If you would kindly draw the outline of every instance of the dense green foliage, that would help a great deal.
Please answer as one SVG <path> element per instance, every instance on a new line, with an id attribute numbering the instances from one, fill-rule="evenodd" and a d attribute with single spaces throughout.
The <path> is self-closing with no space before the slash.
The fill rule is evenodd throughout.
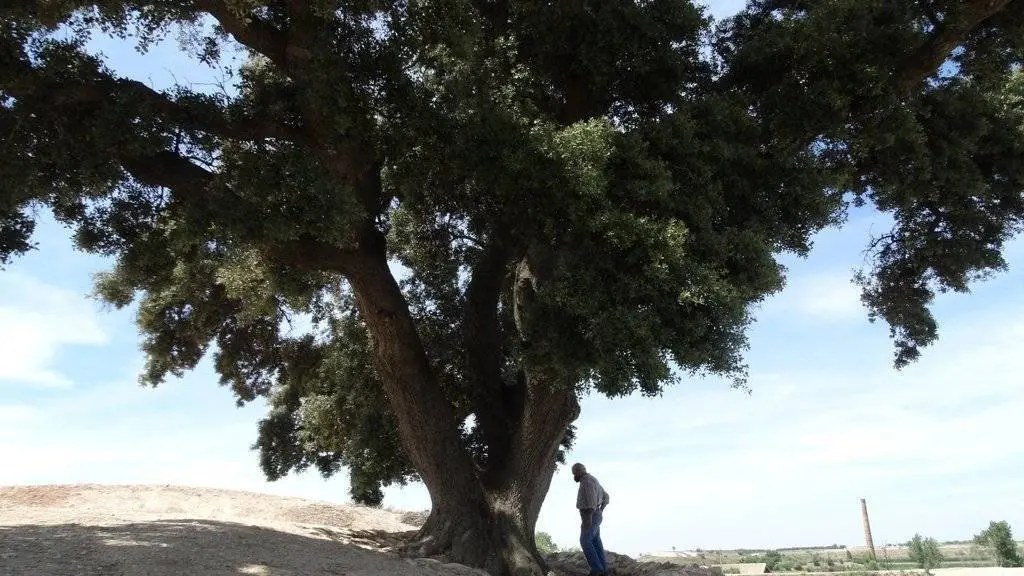
<path id="1" fill-rule="evenodd" d="M 934 538 L 927 538 L 923 537 L 919 534 L 915 534 L 913 538 L 907 543 L 909 558 L 928 574 L 931 569 L 941 566 L 943 559 L 939 544 Z"/>
<path id="2" fill-rule="evenodd" d="M 975 543 L 989 548 L 994 553 L 1000 567 L 1019 567 L 1024 566 L 1024 561 L 1013 537 L 1011 528 L 1006 521 L 992 521 L 987 528 L 975 536 Z"/>
<path id="3" fill-rule="evenodd" d="M 397 401 L 381 368 L 424 353 L 431 371 L 425 390 L 437 389 L 451 410 L 461 444 L 483 475 L 501 469 L 524 414 L 525 385 L 540 375 L 553 386 L 610 395 L 655 394 L 684 374 L 708 373 L 744 381 L 743 354 L 752 306 L 785 285 L 779 253 L 807 253 L 813 233 L 841 222 L 849 205 L 870 204 L 893 216 L 894 229 L 870 241 L 871 264 L 860 277 L 868 312 L 891 327 L 899 367 L 913 360 L 938 334 L 929 306 L 938 290 L 966 291 L 971 282 L 1004 268 L 1001 247 L 1023 224 L 1024 78 L 1016 71 L 1024 53 L 1024 2 L 1001 0 L 754 0 L 739 16 L 716 24 L 689 0 L 540 2 L 527 0 L 319 0 L 312 2 L 237 0 L 70 0 L 48 3 L 14 0 L 0 7 L 0 264 L 30 248 L 35 210 L 43 205 L 72 228 L 80 249 L 116 257 L 117 265 L 97 282 L 100 297 L 120 307 L 136 302 L 148 362 L 142 380 L 155 386 L 213 353 L 218 373 L 242 403 L 267 396 L 273 405 L 257 437 L 263 468 L 271 479 L 314 465 L 327 475 L 347 466 L 358 501 L 380 502 L 382 485 L 417 478 L 406 437 L 395 427 L 415 409 Z M 242 43 L 253 57 L 236 73 L 237 90 L 225 96 L 181 87 L 161 93 L 111 72 L 86 46 L 90 35 L 102 31 L 148 43 L 183 30 L 183 55 L 214 63 L 223 47 Z M 363 265 L 382 251 L 408 273 L 400 280 L 408 311 L 388 306 Z M 368 314 L 412 320 L 419 340 L 413 344 L 368 327 Z M 311 334 L 290 335 L 281 325 L 303 314 L 313 319 Z M 572 442 L 572 427 L 559 425 L 563 449 Z"/>
<path id="4" fill-rule="evenodd" d="M 780 552 L 773 550 L 765 553 L 763 557 L 766 567 L 765 571 L 769 573 L 778 571 L 784 558 Z"/>

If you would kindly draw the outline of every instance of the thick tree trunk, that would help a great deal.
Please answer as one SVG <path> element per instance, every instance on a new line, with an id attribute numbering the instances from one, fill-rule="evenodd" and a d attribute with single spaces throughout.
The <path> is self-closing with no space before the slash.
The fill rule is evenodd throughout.
<path id="1" fill-rule="evenodd" d="M 572 391 L 544 391 L 548 403 L 528 403 L 525 422 L 531 422 L 516 439 L 515 447 L 500 465 L 502 469 L 486 474 L 487 482 L 480 481 L 474 494 L 456 493 L 432 494 L 433 507 L 430 517 L 413 544 L 416 553 L 423 555 L 445 554 L 449 560 L 483 568 L 497 576 L 538 576 L 546 573 L 546 566 L 536 550 L 534 536 L 537 518 L 548 491 L 556 463 L 555 453 L 568 425 L 580 412 Z M 571 503 L 567 503 L 567 513 L 572 513 Z"/>
<path id="2" fill-rule="evenodd" d="M 483 568 L 497 576 L 537 576 L 547 572 L 543 560 L 536 551 L 534 536 L 537 518 L 548 491 L 555 468 L 558 447 L 569 425 L 579 415 L 579 407 L 573 389 L 556 387 L 540 378 L 530 378 L 528 383 L 527 401 L 518 432 L 514 435 L 511 449 L 502 461 L 493 463 L 477 483 L 473 492 L 451 492 L 431 493 L 433 507 L 430 516 L 413 545 L 415 553 L 422 555 L 444 554 L 449 560 Z M 572 513 L 572 503 L 566 503 L 567 513 Z"/>
<path id="3" fill-rule="evenodd" d="M 535 548 L 534 529 L 556 465 L 556 453 L 569 425 L 578 415 L 579 409 L 572 385 L 556 385 L 538 373 L 526 374 L 524 407 L 518 413 L 502 458 L 488 462 L 487 470 L 479 470 L 460 440 L 454 411 L 435 378 L 402 292 L 388 267 L 381 237 L 372 237 L 345 263 L 345 273 L 373 340 L 377 365 L 388 400 L 395 414 L 402 445 L 426 485 L 432 501 L 432 513 L 411 548 L 420 555 L 443 555 L 452 561 L 486 569 L 496 576 L 538 576 L 544 574 L 544 565 Z"/>
<path id="4" fill-rule="evenodd" d="M 444 556 L 447 560 L 481 568 L 496 576 L 542 576 L 546 569 L 534 546 L 533 529 L 536 519 L 527 517 L 520 496 L 513 491 L 502 493 L 491 493 L 481 490 L 476 496 L 454 493 L 432 497 L 432 510 L 427 522 L 410 546 L 410 552 L 422 556 Z"/>

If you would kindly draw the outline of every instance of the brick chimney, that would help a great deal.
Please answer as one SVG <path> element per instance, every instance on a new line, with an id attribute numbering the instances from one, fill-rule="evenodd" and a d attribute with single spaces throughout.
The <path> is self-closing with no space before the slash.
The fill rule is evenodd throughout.
<path id="1" fill-rule="evenodd" d="M 869 550 L 871 559 L 876 559 L 876 553 L 873 541 L 865 497 L 860 499 L 865 543 Z"/>

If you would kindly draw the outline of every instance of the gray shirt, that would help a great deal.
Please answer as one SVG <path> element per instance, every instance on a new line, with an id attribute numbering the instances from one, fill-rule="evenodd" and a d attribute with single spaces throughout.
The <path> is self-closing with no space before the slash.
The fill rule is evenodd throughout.
<path id="1" fill-rule="evenodd" d="M 605 507 L 609 502 L 609 495 L 603 488 L 595 477 L 588 473 L 580 479 L 576 507 L 580 510 L 599 510 Z"/>

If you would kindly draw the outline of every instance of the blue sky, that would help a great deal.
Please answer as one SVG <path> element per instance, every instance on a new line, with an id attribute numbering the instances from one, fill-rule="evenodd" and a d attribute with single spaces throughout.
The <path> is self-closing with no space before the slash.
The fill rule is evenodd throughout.
<path id="1" fill-rule="evenodd" d="M 968 538 L 993 520 L 1004 519 L 1024 533 L 1024 496 L 1019 489 L 1024 470 L 1024 358 L 1012 353 L 1024 349 L 1024 241 L 1007 247 L 1011 270 L 975 287 L 971 295 L 943 295 L 935 305 L 942 337 L 918 363 L 898 373 L 891 368 L 892 349 L 885 326 L 869 324 L 850 279 L 870 234 L 886 230 L 886 218 L 862 209 L 841 229 L 821 233 L 808 260 L 786 259 L 791 271 L 788 288 L 759 308 L 748 357 L 751 395 L 714 380 L 690 380 L 655 399 L 584 399 L 578 442 L 569 459 L 584 461 L 613 497 L 602 532 L 608 549 L 632 554 L 672 548 L 769 547 L 862 542 L 858 497 L 868 497 L 876 543 L 904 541 L 917 532 L 943 539 Z M 218 387 L 210 363 L 155 390 L 135 384 L 142 362 L 132 309 L 114 312 L 87 298 L 93 274 L 111 263 L 73 250 L 67 232 L 44 216 L 35 239 L 41 247 L 0 273 L 0 462 L 0 484 L 73 483 L 83 482 L 183 484 L 251 490 L 345 502 L 348 487 L 343 475 L 324 481 L 315 472 L 266 483 L 250 448 L 264 408 L 259 402 L 237 409 L 228 390 Z M 143 58 L 118 43 L 100 39 L 94 44 L 117 70 L 161 88 L 175 80 L 210 86 L 217 75 L 180 57 L 171 42 Z M 574 544 L 577 536 L 574 485 L 566 468 L 557 471 L 538 525 L 562 545 Z M 430 504 L 421 485 L 387 491 L 386 505 L 422 510 Z M 715 14 L 724 15 L 741 6 L 736 1 L 712 4 Z"/>

